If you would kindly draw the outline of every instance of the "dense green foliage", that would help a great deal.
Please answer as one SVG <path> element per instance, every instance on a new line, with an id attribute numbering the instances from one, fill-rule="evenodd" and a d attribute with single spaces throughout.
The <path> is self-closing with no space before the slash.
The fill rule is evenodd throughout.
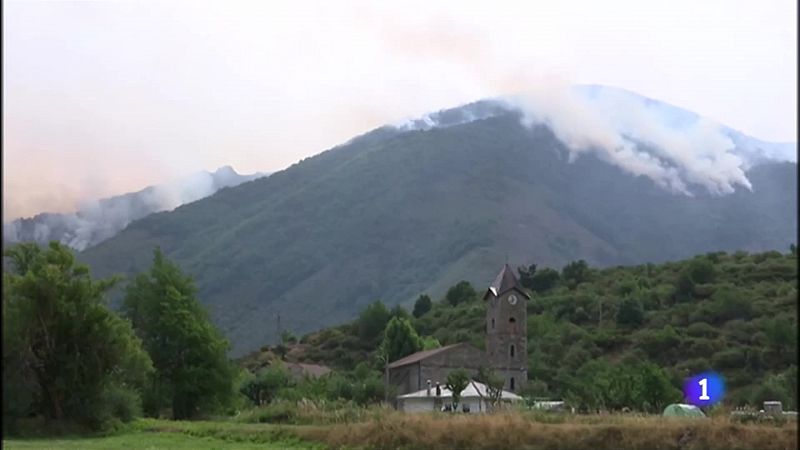
<path id="1" fill-rule="evenodd" d="M 467 387 L 470 381 L 470 376 L 464 369 L 458 369 L 449 373 L 446 380 L 445 387 L 451 391 L 452 395 L 452 407 L 454 411 L 458 411 L 462 391 Z"/>
<path id="2" fill-rule="evenodd" d="M 451 286 L 464 278 L 482 291 L 506 259 L 519 264 L 559 267 L 582 258 L 594 266 L 667 261 L 712 251 L 784 249 L 796 236 L 797 175 L 795 163 L 767 163 L 750 168 L 746 174 L 754 189 L 713 197 L 699 189 L 690 197 L 663 190 L 644 177 L 634 177 L 588 154 L 568 163 L 566 150 L 547 128 L 524 128 L 513 112 L 448 128 L 402 132 L 390 127 L 379 129 L 264 178 L 223 190 L 210 197 L 132 223 L 125 231 L 80 255 L 99 276 L 143 272 L 150 264 L 152 247 L 158 246 L 198 281 L 199 297 L 209 308 L 212 318 L 233 344 L 234 357 L 277 341 L 275 314 L 281 314 L 282 328 L 303 334 L 353 319 L 367 304 L 380 297 L 389 308 L 401 304 L 409 309 L 421 293 L 440 300 Z M 545 275 L 537 278 L 545 287 L 551 280 Z"/>
<path id="3" fill-rule="evenodd" d="M 655 411 L 664 404 L 678 399 L 683 378 L 709 369 L 717 370 L 726 380 L 729 391 L 724 401 L 730 405 L 758 405 L 765 400 L 782 400 L 786 409 L 797 407 L 797 256 L 774 251 L 754 254 L 714 252 L 683 261 L 601 269 L 573 265 L 567 282 L 561 274 L 553 286 L 533 296 L 528 305 L 529 395 L 569 399 L 584 408 L 611 408 L 626 407 Z M 433 336 L 445 345 L 464 341 L 483 349 L 485 328 L 485 305 L 480 301 L 457 302 L 456 307 L 444 296 L 430 311 L 412 322 L 418 334 Z M 375 370 L 381 368 L 375 357 L 377 345 L 370 347 L 358 341 L 355 324 L 347 324 L 302 337 L 307 358 L 343 368 L 353 367 L 357 361 L 374 361 Z M 559 272 L 546 268 L 528 269 L 529 281 L 545 271 Z"/>
<path id="4" fill-rule="evenodd" d="M 49 420 L 70 420 L 95 428 L 105 427 L 115 420 L 128 421 L 140 414 L 139 392 L 152 368 L 151 361 L 128 321 L 122 319 L 106 306 L 104 296 L 117 280 L 92 280 L 87 266 L 77 264 L 69 249 L 54 241 L 45 250 L 31 243 L 12 246 L 3 255 L 10 260 L 9 270 L 3 272 L 3 423 L 8 426 L 12 420 L 39 414 Z"/>
<path id="5" fill-rule="evenodd" d="M 384 384 L 379 371 L 362 362 L 352 370 L 338 371 L 319 377 L 292 377 L 282 362 L 274 362 L 268 366 L 259 370 L 255 374 L 247 372 L 239 387 L 240 391 L 248 400 L 251 406 L 261 406 L 284 402 L 295 402 L 305 399 L 334 402 L 351 402 L 357 405 L 365 405 L 382 401 L 385 397 Z M 278 406 L 265 413 L 276 416 L 264 419 L 264 421 L 280 421 L 280 409 L 284 406 Z"/>
<path id="6" fill-rule="evenodd" d="M 486 391 L 489 403 L 491 407 L 495 407 L 501 399 L 505 381 L 503 377 L 495 373 L 494 369 L 483 367 L 481 367 L 475 378 L 478 381 L 486 385 Z"/>
<path id="7" fill-rule="evenodd" d="M 451 306 L 456 306 L 459 304 L 473 301 L 477 299 L 477 293 L 470 283 L 462 280 L 447 291 L 445 298 Z"/>
<path id="8" fill-rule="evenodd" d="M 394 361 L 423 349 L 424 344 L 423 340 L 418 335 L 416 331 L 408 320 L 400 317 L 394 317 L 388 323 L 384 332 L 384 337 L 382 347 L 389 362 Z"/>
<path id="9" fill-rule="evenodd" d="M 415 302 L 414 307 L 412 313 L 415 318 L 420 317 L 429 311 L 432 307 L 432 300 L 428 295 L 422 294 L 418 298 Z"/>
<path id="10" fill-rule="evenodd" d="M 357 324 L 360 338 L 368 341 L 374 340 L 380 336 L 392 316 L 384 304 L 380 301 L 375 301 L 364 309 L 359 316 Z"/>
<path id="11" fill-rule="evenodd" d="M 124 313 L 131 321 L 152 359 L 156 371 L 148 384 L 144 398 L 144 407 L 150 415 L 157 415 L 167 407 L 175 419 L 186 419 L 218 411 L 228 405 L 232 398 L 234 370 L 227 357 L 228 343 L 210 321 L 206 312 L 195 297 L 196 291 L 192 279 L 182 274 L 179 267 L 165 258 L 159 249 L 155 249 L 152 270 L 137 276 L 127 288 L 123 308 Z"/>
<path id="12" fill-rule="evenodd" d="M 604 409 L 621 410 L 625 408 L 654 413 L 659 413 L 668 404 L 682 401 L 682 394 L 679 388 L 674 385 L 662 369 L 650 362 L 625 362 L 614 366 L 605 359 L 595 359 L 582 364 L 575 374 L 568 382 L 564 397 L 573 405 L 581 410 L 594 409 Z"/>

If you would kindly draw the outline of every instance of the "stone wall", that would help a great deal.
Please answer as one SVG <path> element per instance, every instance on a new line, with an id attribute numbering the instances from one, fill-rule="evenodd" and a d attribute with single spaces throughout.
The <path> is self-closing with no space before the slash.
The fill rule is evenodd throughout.
<path id="1" fill-rule="evenodd" d="M 477 373 L 479 367 L 488 365 L 488 361 L 484 352 L 468 344 L 462 344 L 420 361 L 397 368 L 390 369 L 389 383 L 397 388 L 397 395 L 401 395 L 427 388 L 427 380 L 431 381 L 433 387 L 438 381 L 442 387 L 446 384 L 448 374 L 457 369 L 463 369 L 470 375 L 474 377 Z"/>

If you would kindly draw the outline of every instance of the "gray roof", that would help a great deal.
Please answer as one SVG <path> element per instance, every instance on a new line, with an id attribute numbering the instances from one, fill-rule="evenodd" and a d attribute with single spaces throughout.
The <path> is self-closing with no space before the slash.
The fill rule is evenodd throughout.
<path id="1" fill-rule="evenodd" d="M 289 370 L 293 375 L 298 377 L 306 375 L 313 377 L 320 377 L 332 371 L 329 367 L 321 365 L 304 363 L 286 363 Z"/>
<path id="2" fill-rule="evenodd" d="M 523 288 L 514 274 L 513 269 L 507 264 L 505 264 L 495 279 L 490 285 L 484 297 L 485 300 L 490 293 L 496 297 L 498 297 L 510 290 L 514 289 L 523 294 L 526 298 L 530 298 Z"/>
<path id="3" fill-rule="evenodd" d="M 395 361 L 388 365 L 389 368 L 395 368 L 418 362 L 445 351 L 464 345 L 469 345 L 466 343 L 457 343 L 459 344 L 454 344 L 429 350 L 425 350 L 417 352 Z"/>

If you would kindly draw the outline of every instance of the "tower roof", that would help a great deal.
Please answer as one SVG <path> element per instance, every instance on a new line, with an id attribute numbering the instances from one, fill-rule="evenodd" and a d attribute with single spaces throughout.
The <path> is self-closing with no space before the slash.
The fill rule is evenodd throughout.
<path id="1" fill-rule="evenodd" d="M 500 296 L 506 292 L 513 289 L 517 290 L 527 298 L 530 298 L 523 288 L 514 274 L 510 266 L 506 263 L 501 270 L 495 279 L 490 285 L 484 297 L 485 300 L 490 293 L 496 297 Z"/>

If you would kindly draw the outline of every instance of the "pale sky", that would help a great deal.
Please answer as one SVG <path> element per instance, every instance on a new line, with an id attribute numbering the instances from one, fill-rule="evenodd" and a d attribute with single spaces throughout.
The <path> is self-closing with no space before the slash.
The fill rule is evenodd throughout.
<path id="1" fill-rule="evenodd" d="M 797 142 L 797 12 L 795 0 L 545 1 L 362 2 L 238 1 L 3 1 L 3 221 L 44 211 L 72 212 L 81 201 L 128 192 L 198 171 L 231 164 L 240 173 L 278 170 L 384 124 L 487 97 L 523 91 L 546 79 L 617 86 L 680 106 L 763 140 Z"/>

